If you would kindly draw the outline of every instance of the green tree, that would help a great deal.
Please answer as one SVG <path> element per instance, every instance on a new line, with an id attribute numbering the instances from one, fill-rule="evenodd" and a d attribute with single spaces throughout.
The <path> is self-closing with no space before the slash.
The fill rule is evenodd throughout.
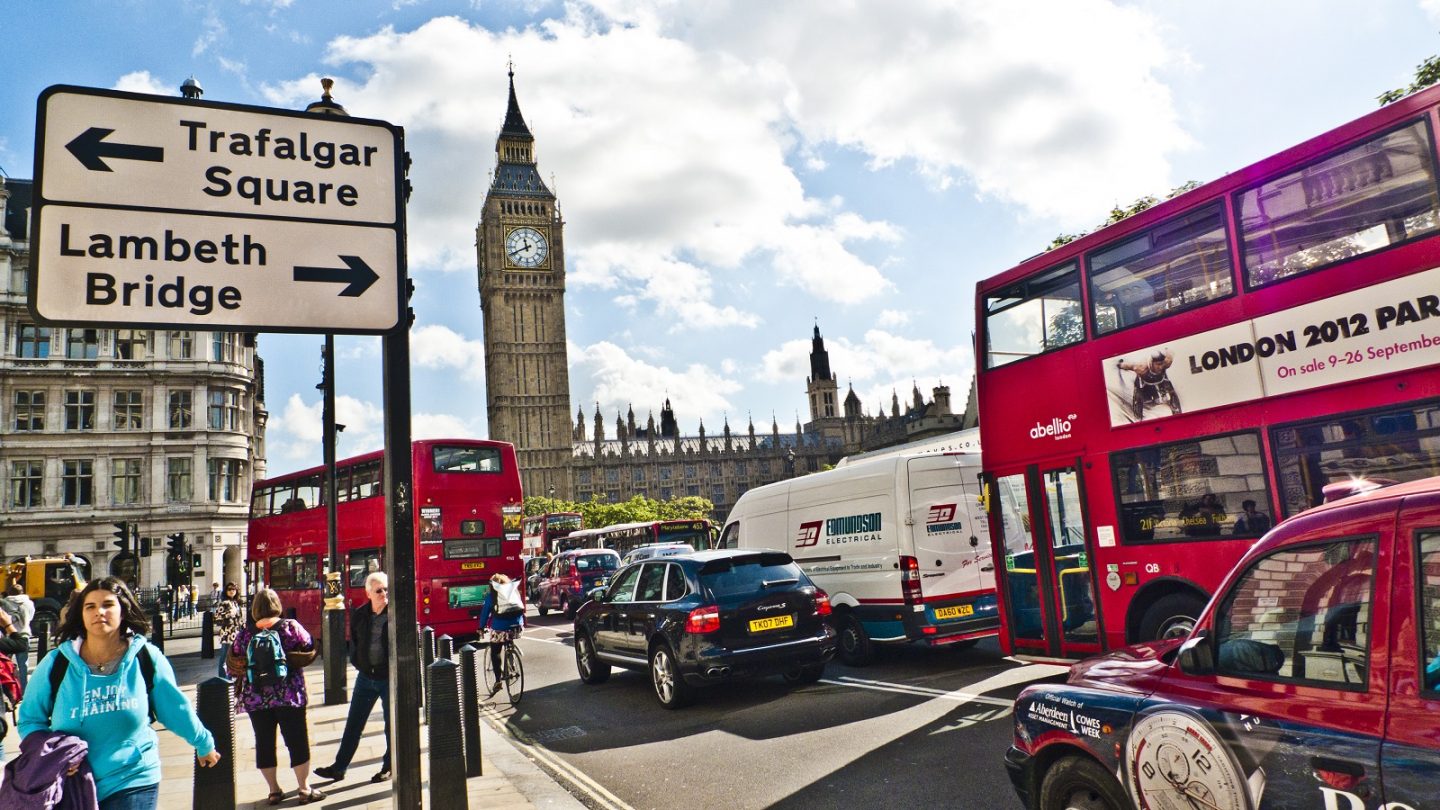
<path id="1" fill-rule="evenodd" d="M 1391 103 L 1420 90 L 1424 89 L 1440 81 L 1440 56 L 1430 56 L 1416 67 L 1415 78 L 1407 88 L 1399 88 L 1382 93 L 1377 99 L 1381 106 Z"/>
<path id="2" fill-rule="evenodd" d="M 1153 196 L 1143 196 L 1127 206 L 1114 206 L 1105 220 L 1090 231 L 1079 233 L 1063 234 L 1057 235 L 1047 247 L 1046 251 L 1052 250 L 1148 209 L 1162 201 Z M 1166 196 L 1166 201 L 1196 188 L 1200 185 L 1199 181 L 1190 180 L 1171 190 Z"/>
<path id="3" fill-rule="evenodd" d="M 595 494 L 589 501 L 579 502 L 539 496 L 527 497 L 524 502 L 524 514 L 528 516 L 556 512 L 572 511 L 581 513 L 585 528 L 599 528 L 621 523 L 689 519 L 708 519 L 714 510 L 713 502 L 702 497 L 686 496 L 662 502 L 639 494 L 619 503 L 608 503 Z"/>

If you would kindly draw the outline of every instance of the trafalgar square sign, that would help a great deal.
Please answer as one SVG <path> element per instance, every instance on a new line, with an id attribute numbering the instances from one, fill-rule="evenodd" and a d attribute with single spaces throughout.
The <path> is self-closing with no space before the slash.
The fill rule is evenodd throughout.
<path id="1" fill-rule="evenodd" d="M 38 101 L 29 301 L 33 314 L 41 323 L 367 334 L 388 333 L 404 322 L 404 154 L 402 130 L 382 121 L 57 85 L 44 90 Z"/>

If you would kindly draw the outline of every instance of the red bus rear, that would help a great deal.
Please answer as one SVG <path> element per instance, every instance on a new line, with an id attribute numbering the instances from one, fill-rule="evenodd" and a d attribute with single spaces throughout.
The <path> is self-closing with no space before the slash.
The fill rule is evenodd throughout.
<path id="1" fill-rule="evenodd" d="M 582 528 L 583 520 L 581 513 L 572 511 L 541 514 L 525 517 L 522 524 L 523 553 L 530 556 L 536 556 L 555 550 L 554 545 L 555 541 L 568 535 L 573 532 Z"/>
<path id="2" fill-rule="evenodd" d="M 516 579 L 522 575 L 520 521 L 522 494 L 514 447 L 508 443 L 465 439 L 434 439 L 413 442 L 411 457 L 415 511 L 417 614 L 420 623 L 452 636 L 473 634 L 477 628 L 473 612 L 478 610 L 488 590 L 488 578 L 498 571 Z M 324 501 L 324 466 L 258 481 L 253 492 L 247 544 L 250 581 L 273 588 L 313 635 L 321 631 L 321 583 L 327 550 L 327 512 Z M 337 461 L 337 536 L 347 592 L 347 605 L 355 606 L 365 599 L 364 580 L 371 571 L 383 570 L 386 524 L 382 480 L 382 451 Z"/>
<path id="3" fill-rule="evenodd" d="M 979 423 L 1003 622 L 1001 640 L 1005 651 L 1072 658 L 1157 636 L 1184 634 L 1233 564 L 1271 524 L 1323 501 L 1325 486 L 1367 476 L 1405 481 L 1440 474 L 1440 196 L 1435 137 L 1440 90 L 1431 88 L 1024 263 L 977 286 L 977 347 Z"/>

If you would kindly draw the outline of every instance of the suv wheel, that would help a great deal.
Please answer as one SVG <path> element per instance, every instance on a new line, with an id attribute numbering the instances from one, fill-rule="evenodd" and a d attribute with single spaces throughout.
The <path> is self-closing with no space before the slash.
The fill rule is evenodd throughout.
<path id="1" fill-rule="evenodd" d="M 577 668 L 580 678 L 584 683 L 593 685 L 605 682 L 611 674 L 611 665 L 601 660 L 597 657 L 593 641 L 588 633 L 583 632 L 577 635 L 575 649 Z"/>
<path id="2" fill-rule="evenodd" d="M 825 668 L 825 663 L 819 663 L 794 668 L 783 673 L 784 680 L 791 685 L 803 685 L 818 682 L 823 676 Z"/>
<path id="3" fill-rule="evenodd" d="M 874 648 L 861 622 L 849 611 L 840 616 L 836 627 L 839 637 L 838 654 L 844 664 L 854 667 L 864 667 L 874 660 Z"/>
<path id="4" fill-rule="evenodd" d="M 667 644 L 661 643 L 653 647 L 650 654 L 649 669 L 656 698 L 665 709 L 677 709 L 690 704 L 694 698 L 694 687 L 686 683 L 678 668 L 678 663 Z"/>
<path id="5" fill-rule="evenodd" d="M 1131 806 L 1129 799 L 1114 777 L 1095 760 L 1082 756 L 1067 756 L 1054 763 L 1044 774 L 1040 787 L 1039 810 L 1123 810 Z"/>

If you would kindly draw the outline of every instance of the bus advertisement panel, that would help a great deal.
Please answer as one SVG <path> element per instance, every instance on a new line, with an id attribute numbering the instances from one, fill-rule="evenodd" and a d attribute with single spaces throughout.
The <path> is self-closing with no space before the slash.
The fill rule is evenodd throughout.
<path id="1" fill-rule="evenodd" d="M 488 577 L 498 572 L 517 579 L 522 573 L 519 512 L 523 498 L 514 448 L 508 443 L 462 439 L 434 439 L 413 442 L 411 456 L 416 526 L 416 605 L 419 622 L 454 637 L 476 633 L 475 615 L 488 592 Z M 250 582 L 276 589 L 285 604 L 313 635 L 321 633 L 321 583 L 328 549 L 325 468 L 317 467 L 256 482 L 253 492 L 247 542 Z M 348 606 L 365 600 L 364 582 L 370 572 L 383 570 L 386 533 L 381 451 L 336 462 L 336 526 Z"/>
<path id="2" fill-rule="evenodd" d="M 1006 651 L 1074 658 L 1129 643 L 1186 633 L 1217 585 L 1250 544 L 1275 523 L 1323 501 L 1326 486 L 1368 477 L 1404 481 L 1440 474 L 1440 200 L 1435 137 L 1440 89 L 1429 89 L 1026 262 L 977 286 L 978 416 Z"/>

